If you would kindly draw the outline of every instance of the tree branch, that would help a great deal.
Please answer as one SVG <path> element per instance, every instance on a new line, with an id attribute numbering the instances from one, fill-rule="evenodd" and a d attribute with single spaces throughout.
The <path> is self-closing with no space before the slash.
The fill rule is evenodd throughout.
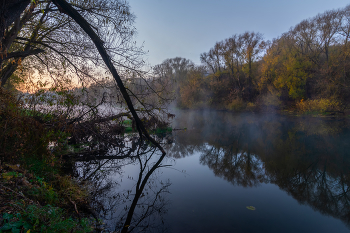
<path id="1" fill-rule="evenodd" d="M 14 52 L 8 53 L 5 55 L 4 56 L 3 60 L 9 59 L 12 58 L 17 58 L 21 57 L 23 58 L 31 55 L 35 55 L 46 51 L 42 50 L 44 49 L 32 49 L 34 50 L 22 51 L 18 52 Z"/>
<path id="2" fill-rule="evenodd" d="M 123 83 L 113 64 L 112 63 L 111 59 L 103 45 L 104 43 L 96 33 L 91 27 L 89 23 L 80 15 L 78 11 L 74 9 L 71 5 L 64 0 L 53 0 L 53 3 L 64 13 L 70 16 L 87 34 L 91 38 L 99 52 L 106 65 L 109 69 L 115 80 L 130 110 L 130 111 L 134 118 L 136 122 L 137 129 L 142 140 L 142 134 L 144 134 L 147 139 L 160 149 L 164 156 L 166 154 L 165 150 L 161 147 L 159 143 L 152 138 L 148 133 L 139 117 L 138 116 L 135 110 L 131 100 Z"/>

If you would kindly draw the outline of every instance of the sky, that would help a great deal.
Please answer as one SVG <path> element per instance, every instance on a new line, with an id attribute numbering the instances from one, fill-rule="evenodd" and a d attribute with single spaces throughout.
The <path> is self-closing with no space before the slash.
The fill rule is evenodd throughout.
<path id="1" fill-rule="evenodd" d="M 342 0 L 170 0 L 128 0 L 132 11 L 136 16 L 135 26 L 138 32 L 136 40 L 139 45 L 143 43 L 145 51 L 149 51 L 144 59 L 151 65 L 161 64 L 166 58 L 183 57 L 191 60 L 196 64 L 200 65 L 200 54 L 207 51 L 214 46 L 216 42 L 223 40 L 235 34 L 239 34 L 248 31 L 261 32 L 266 40 L 271 40 L 279 36 L 303 20 L 312 17 L 327 10 L 342 8 L 349 4 L 350 1 Z"/>

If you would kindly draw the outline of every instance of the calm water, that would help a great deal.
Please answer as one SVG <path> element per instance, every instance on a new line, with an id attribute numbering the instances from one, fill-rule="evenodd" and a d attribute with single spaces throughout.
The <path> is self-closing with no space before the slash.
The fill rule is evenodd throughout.
<path id="1" fill-rule="evenodd" d="M 272 115 L 242 114 L 215 112 L 198 112 L 182 111 L 177 113 L 173 125 L 176 129 L 187 127 L 187 131 L 176 131 L 163 139 L 168 155 L 163 158 L 148 145 L 143 145 L 140 151 L 144 151 L 144 155 L 126 160 L 99 160 L 80 164 L 81 176 L 88 177 L 95 186 L 95 206 L 107 223 L 106 227 L 112 231 L 121 230 L 125 224 L 133 232 L 281 232 L 350 232 L 350 121 L 342 119 L 329 119 L 292 117 Z"/>

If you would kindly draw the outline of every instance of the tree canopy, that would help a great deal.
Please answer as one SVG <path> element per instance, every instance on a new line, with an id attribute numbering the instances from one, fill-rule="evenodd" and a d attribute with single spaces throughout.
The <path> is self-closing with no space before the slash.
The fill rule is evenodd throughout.
<path id="1" fill-rule="evenodd" d="M 191 68 L 196 75 L 183 74 L 178 89 L 182 90 L 177 93 L 178 105 L 185 108 L 202 108 L 207 107 L 218 109 L 240 110 L 245 109 L 259 109 L 267 107 L 294 109 L 305 111 L 328 112 L 332 113 L 341 112 L 348 108 L 350 101 L 349 82 L 350 78 L 349 67 L 350 5 L 342 9 L 327 11 L 309 19 L 304 20 L 277 38 L 267 42 L 261 33 L 253 32 L 247 32 L 240 34 L 236 34 L 224 40 L 218 42 L 207 52 L 201 53 L 200 58 L 203 69 Z"/>

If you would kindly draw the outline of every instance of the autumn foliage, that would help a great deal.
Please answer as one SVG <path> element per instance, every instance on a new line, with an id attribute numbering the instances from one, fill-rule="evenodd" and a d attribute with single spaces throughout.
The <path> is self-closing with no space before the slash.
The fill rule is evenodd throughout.
<path id="1" fill-rule="evenodd" d="M 182 78 L 177 80 L 178 96 L 178 106 L 185 108 L 199 108 L 208 107 L 216 109 L 226 109 L 233 110 L 273 108 L 278 109 L 294 109 L 304 112 L 343 112 L 347 109 L 350 102 L 350 47 L 349 43 L 350 35 L 350 5 L 342 9 L 327 11 L 312 18 L 304 20 L 284 34 L 272 41 L 264 41 L 262 34 L 253 32 L 246 32 L 242 34 L 237 34 L 217 43 L 207 52 L 201 54 L 202 67 L 187 66 L 187 73 L 182 72 Z M 160 65 L 167 65 L 170 59 Z"/>

